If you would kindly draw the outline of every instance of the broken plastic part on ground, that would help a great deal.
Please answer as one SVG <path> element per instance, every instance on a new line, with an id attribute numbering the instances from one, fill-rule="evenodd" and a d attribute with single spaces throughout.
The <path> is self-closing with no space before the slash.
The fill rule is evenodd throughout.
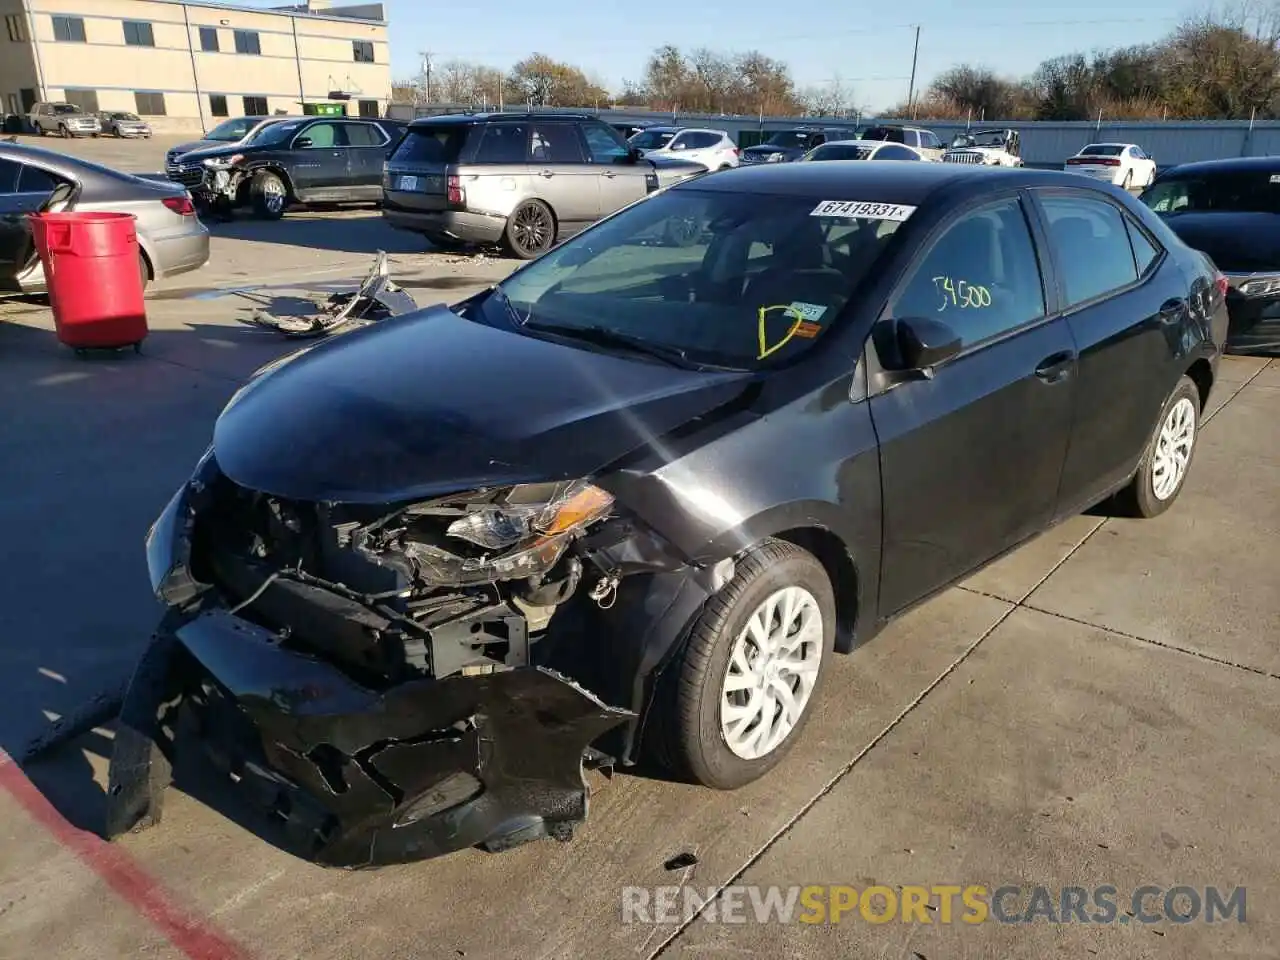
<path id="1" fill-rule="evenodd" d="M 414 298 L 391 280 L 387 254 L 380 249 L 370 270 L 355 292 L 334 294 L 321 312 L 306 316 L 278 316 L 261 309 L 254 309 L 245 322 L 252 325 L 276 330 L 289 338 L 316 338 L 367 325 L 371 323 L 417 310 L 418 306 Z"/>

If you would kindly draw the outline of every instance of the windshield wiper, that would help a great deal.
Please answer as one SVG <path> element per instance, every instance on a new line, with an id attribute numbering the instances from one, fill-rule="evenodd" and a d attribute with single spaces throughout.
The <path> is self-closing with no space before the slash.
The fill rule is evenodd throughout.
<path id="1" fill-rule="evenodd" d="M 551 333 L 570 339 L 574 339 L 607 347 L 618 347 L 662 360 L 670 365 L 690 369 L 697 369 L 702 366 L 688 359 L 686 350 L 672 346 L 658 343 L 598 325 L 585 326 L 554 324 L 531 320 L 526 320 L 521 326 L 531 330 Z"/>

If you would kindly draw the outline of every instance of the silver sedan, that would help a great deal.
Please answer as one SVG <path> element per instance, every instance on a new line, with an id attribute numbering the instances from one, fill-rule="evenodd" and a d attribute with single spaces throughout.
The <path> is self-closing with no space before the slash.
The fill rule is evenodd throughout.
<path id="1" fill-rule="evenodd" d="M 196 215 L 190 196 L 183 187 L 164 181 L 143 178 L 49 150 L 24 145 L 0 143 L 0 292 L 45 293 L 44 270 L 34 249 L 28 215 L 39 211 L 126 212 L 136 216 L 140 256 L 139 269 L 145 286 L 150 281 L 198 269 L 209 260 L 209 234 Z"/>

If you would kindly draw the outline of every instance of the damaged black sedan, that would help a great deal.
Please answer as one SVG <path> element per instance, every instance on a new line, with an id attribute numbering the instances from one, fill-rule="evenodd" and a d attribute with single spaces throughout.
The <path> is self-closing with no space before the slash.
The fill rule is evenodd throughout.
<path id="1" fill-rule="evenodd" d="M 1121 193 L 1060 173 L 945 165 L 834 163 L 747 168 L 679 185 L 624 209 L 471 299 L 391 318 L 319 343 L 269 366 L 238 392 L 219 418 L 209 450 L 146 537 L 151 583 L 168 610 L 126 696 L 111 769 L 109 834 L 155 822 L 174 756 L 196 746 L 267 815 L 285 826 L 298 852 L 323 864 L 358 867 L 429 857 L 471 846 L 495 850 L 540 837 L 569 838 L 588 813 L 584 769 L 656 758 L 677 776 L 731 790 L 766 774 L 798 739 L 835 653 L 849 653 L 887 622 L 1056 522 L 1113 495 L 1142 517 L 1164 512 L 1182 489 L 1226 331 L 1222 278 L 1148 210 Z"/>

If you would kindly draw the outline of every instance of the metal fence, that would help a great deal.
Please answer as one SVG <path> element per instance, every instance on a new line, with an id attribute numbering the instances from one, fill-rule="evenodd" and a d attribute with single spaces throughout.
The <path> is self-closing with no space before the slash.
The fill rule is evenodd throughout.
<path id="1" fill-rule="evenodd" d="M 1057 166 L 1090 142 L 1136 142 L 1163 167 L 1201 160 L 1280 154 L 1280 121 L 1130 122 L 1038 122 L 997 120 L 966 123 L 920 121 L 912 124 L 930 129 L 946 142 L 967 129 L 1011 128 L 1020 132 L 1024 162 L 1036 166 Z M 590 112 L 611 123 L 671 123 L 725 130 L 741 146 L 751 146 L 775 132 L 803 125 L 820 125 L 852 129 L 872 123 L 912 123 L 908 121 L 864 117 L 786 118 L 661 112 L 619 109 L 599 110 L 588 108 L 562 108 L 560 112 Z M 444 113 L 469 112 L 472 108 L 461 104 L 421 106 L 392 103 L 388 115 L 403 120 Z M 510 112 L 524 107 L 507 107 Z"/>

